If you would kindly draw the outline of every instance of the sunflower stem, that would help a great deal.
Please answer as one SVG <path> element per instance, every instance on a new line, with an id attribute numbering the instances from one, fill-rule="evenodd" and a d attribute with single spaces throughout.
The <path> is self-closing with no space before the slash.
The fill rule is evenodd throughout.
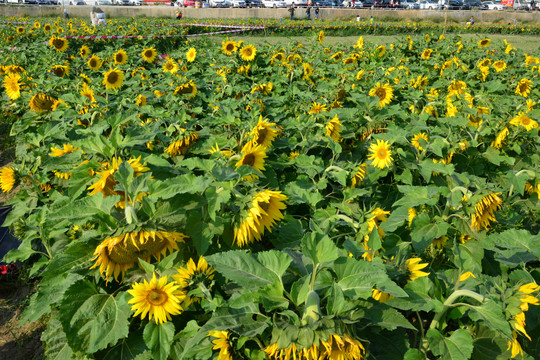
<path id="1" fill-rule="evenodd" d="M 436 314 L 430 325 L 429 329 L 435 329 L 439 324 L 440 319 L 445 313 L 449 309 L 453 307 L 455 300 L 462 296 L 466 296 L 478 301 L 484 303 L 486 299 L 484 296 L 477 293 L 473 291 L 469 290 L 461 289 L 463 290 L 457 290 L 452 293 L 446 300 L 443 304 L 443 308 L 440 312 Z"/>
<path id="2" fill-rule="evenodd" d="M 309 288 L 310 291 L 314 291 L 315 280 L 317 271 L 318 271 L 319 264 L 314 265 L 312 276 L 312 278 L 310 283 Z"/>

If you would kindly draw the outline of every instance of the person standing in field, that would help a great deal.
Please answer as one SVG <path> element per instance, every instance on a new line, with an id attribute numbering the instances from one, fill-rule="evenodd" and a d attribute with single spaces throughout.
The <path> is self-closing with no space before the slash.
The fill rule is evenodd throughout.
<path id="1" fill-rule="evenodd" d="M 295 11 L 294 6 L 292 3 L 290 7 L 288 10 L 290 13 L 290 19 L 291 21 L 294 20 L 294 13 Z"/>
<path id="2" fill-rule="evenodd" d="M 314 12 L 315 16 L 315 20 L 318 20 L 319 11 L 319 7 L 317 7 L 319 6 L 315 7 Z"/>
<path id="3" fill-rule="evenodd" d="M 306 9 L 306 19 L 309 20 L 310 20 L 310 17 L 311 9 L 309 5 Z"/>

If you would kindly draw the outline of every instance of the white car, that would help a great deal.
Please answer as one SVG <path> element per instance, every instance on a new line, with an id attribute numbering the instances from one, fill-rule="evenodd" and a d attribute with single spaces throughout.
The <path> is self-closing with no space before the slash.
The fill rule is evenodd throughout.
<path id="1" fill-rule="evenodd" d="M 438 9 L 439 3 L 438 5 L 438 1 L 426 0 L 422 0 L 419 5 L 419 9 L 426 10 L 434 10 Z"/>
<path id="2" fill-rule="evenodd" d="M 241 0 L 229 0 L 230 4 L 231 7 L 238 8 L 245 8 L 246 6 L 246 5 L 245 1 Z"/>
<path id="3" fill-rule="evenodd" d="M 401 7 L 407 9 L 418 9 L 420 8 L 420 4 L 412 0 L 405 0 L 401 2 Z"/>
<path id="4" fill-rule="evenodd" d="M 306 0 L 285 0 L 284 2 L 286 3 L 287 7 L 290 7 L 290 5 L 299 6 L 306 6 L 308 5 L 308 1 Z"/>
<path id="5" fill-rule="evenodd" d="M 499 3 L 493 2 L 495 1 L 485 1 L 481 3 L 486 6 L 488 10 L 503 10 L 503 6 Z"/>
<path id="6" fill-rule="evenodd" d="M 280 0 L 263 0 L 262 2 L 264 7 L 269 8 L 286 8 L 287 6 L 287 5 L 284 1 Z"/>

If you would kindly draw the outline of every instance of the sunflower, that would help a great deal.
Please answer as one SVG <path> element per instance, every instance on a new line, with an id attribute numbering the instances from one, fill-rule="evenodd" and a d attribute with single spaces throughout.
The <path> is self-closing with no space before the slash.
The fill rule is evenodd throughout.
<path id="1" fill-rule="evenodd" d="M 368 156 L 368 160 L 372 160 L 371 165 L 383 169 L 390 166 L 392 162 L 393 158 L 391 157 L 392 153 L 390 149 L 390 143 L 381 140 L 377 140 L 377 143 L 372 143 L 369 149 L 370 153 Z"/>
<path id="2" fill-rule="evenodd" d="M 17 26 L 16 31 L 18 34 L 23 34 L 25 32 L 25 28 L 23 27 L 18 27 Z"/>
<path id="3" fill-rule="evenodd" d="M 186 57 L 187 61 L 191 63 L 195 61 L 197 53 L 196 49 L 192 47 L 186 53 Z"/>
<path id="4" fill-rule="evenodd" d="M 360 36 L 357 40 L 357 42 L 355 46 L 356 48 L 361 49 L 363 48 L 364 44 L 364 40 L 362 36 Z"/>
<path id="5" fill-rule="evenodd" d="M 257 92 L 267 95 L 273 90 L 273 83 L 269 82 L 267 84 L 265 83 L 258 85 L 257 85 L 252 89 L 250 93 L 253 94 Z"/>
<path id="6" fill-rule="evenodd" d="M 421 270 L 428 266 L 428 263 L 419 263 L 423 260 L 420 258 L 411 258 L 406 260 L 407 270 L 407 271 L 409 275 L 409 280 L 407 281 L 412 281 L 420 277 L 428 276 L 431 273 L 427 273 L 422 271 Z"/>
<path id="7" fill-rule="evenodd" d="M 433 52 L 433 50 L 431 49 L 426 49 L 424 50 L 423 51 L 421 57 L 424 60 L 428 60 L 431 56 Z"/>
<path id="8" fill-rule="evenodd" d="M 501 193 L 494 193 L 483 197 L 481 201 L 479 201 L 475 208 L 475 214 L 472 215 L 471 220 L 471 224 L 472 228 L 478 231 L 482 228 L 488 229 L 491 221 L 496 222 L 496 219 L 494 215 L 495 211 L 502 208 L 502 199 L 498 195 Z"/>
<path id="9" fill-rule="evenodd" d="M 174 92 L 175 95 L 179 94 L 180 95 L 187 95 L 188 100 L 189 99 L 194 98 L 198 93 L 197 87 L 195 83 L 191 80 L 177 87 L 176 88 Z"/>
<path id="10" fill-rule="evenodd" d="M 113 157 L 112 164 L 105 163 L 103 170 L 97 172 L 97 174 L 100 178 L 92 185 L 87 189 L 93 191 L 88 195 L 95 195 L 101 192 L 105 197 L 117 194 L 120 194 L 113 189 L 117 183 L 114 178 L 114 175 L 119 168 L 119 165 L 124 161 L 120 158 Z M 134 174 L 134 178 L 150 170 L 144 163 L 140 163 L 141 156 L 137 158 L 132 158 L 127 161 L 129 165 L 133 168 Z"/>
<path id="11" fill-rule="evenodd" d="M 309 111 L 307 112 L 310 114 L 319 114 L 324 111 L 328 111 L 327 106 L 323 104 L 315 102 L 313 102 Z"/>
<path id="12" fill-rule="evenodd" d="M 183 310 L 179 303 L 184 299 L 184 294 L 174 282 L 167 283 L 167 276 L 163 276 L 158 280 L 154 273 L 150 283 L 145 279 L 143 283 L 134 283 L 131 290 L 126 291 L 133 297 L 127 302 L 132 305 L 131 311 L 135 311 L 134 316 L 141 315 L 141 319 L 145 318 L 148 313 L 149 322 L 154 318 L 155 323 L 159 325 L 163 323 L 171 320 L 171 315 L 179 315 Z"/>
<path id="13" fill-rule="evenodd" d="M 328 122 L 326 126 L 326 135 L 333 139 L 336 143 L 340 141 L 340 137 L 341 129 L 342 125 L 337 115 L 335 115 L 333 119 Z"/>
<path id="14" fill-rule="evenodd" d="M 260 115 L 257 125 L 252 129 L 251 133 L 249 134 L 253 136 L 252 142 L 255 146 L 259 145 L 267 149 L 272 143 L 276 137 L 280 134 L 280 130 L 275 127 L 277 123 L 270 123 Z"/>
<path id="15" fill-rule="evenodd" d="M 478 42 L 479 47 L 486 47 L 490 45 L 491 41 L 490 39 L 483 39 Z"/>
<path id="16" fill-rule="evenodd" d="M 33 96 L 30 100 L 29 105 L 30 109 L 36 112 L 50 111 L 53 110 L 53 106 L 56 101 L 56 99 L 52 97 L 42 93 L 38 93 Z"/>
<path id="17" fill-rule="evenodd" d="M 287 348 L 279 349 L 278 347 L 278 343 L 275 343 L 263 349 L 269 360 L 294 359 L 301 360 L 322 359 L 326 359 L 319 354 L 319 349 L 316 344 L 312 344 L 309 348 L 305 348 L 297 347 L 294 343 L 290 344 Z"/>
<path id="18" fill-rule="evenodd" d="M 325 31 L 321 30 L 318 35 L 318 39 L 319 43 L 321 43 L 322 44 L 324 40 L 325 36 L 324 32 Z"/>
<path id="19" fill-rule="evenodd" d="M 508 127 L 505 127 L 497 136 L 493 142 L 491 143 L 491 147 L 498 149 L 499 149 L 503 146 L 505 138 L 509 135 L 509 131 Z"/>
<path id="20" fill-rule="evenodd" d="M 522 96 L 526 98 L 530 94 L 533 83 L 532 81 L 525 78 L 521 79 L 516 87 L 515 94 L 518 95 Z"/>
<path id="21" fill-rule="evenodd" d="M 538 123 L 534 120 L 529 117 L 525 114 L 523 113 L 519 113 L 519 115 L 518 115 L 512 119 L 509 123 L 512 125 L 517 126 L 521 126 L 525 127 L 526 130 L 529 131 L 535 128 L 538 128 Z"/>
<path id="22" fill-rule="evenodd" d="M 98 56 L 94 54 L 88 61 L 87 64 L 92 70 L 97 71 L 100 69 L 103 63 L 103 62 Z"/>
<path id="23" fill-rule="evenodd" d="M 242 247 L 251 243 L 260 240 L 264 233 L 264 228 L 271 232 L 271 228 L 275 225 L 276 221 L 282 220 L 284 216 L 281 211 L 286 208 L 285 202 L 287 197 L 279 191 L 265 190 L 255 195 L 252 200 L 250 209 L 248 210 L 247 215 L 242 221 L 234 230 L 234 242 L 238 247 Z"/>
<path id="24" fill-rule="evenodd" d="M 458 80 L 453 80 L 448 87 L 448 92 L 449 96 L 458 95 L 463 95 L 467 93 L 463 90 L 467 90 L 467 85 L 464 81 Z"/>
<path id="25" fill-rule="evenodd" d="M 264 165 L 266 156 L 266 148 L 261 145 L 257 145 L 249 141 L 242 149 L 242 156 L 240 160 L 236 164 L 236 168 L 237 168 L 243 165 L 248 165 L 259 171 L 265 170 Z M 249 179 L 253 179 L 250 176 Z"/>
<path id="26" fill-rule="evenodd" d="M 214 345 L 212 350 L 220 350 L 217 360 L 233 360 L 231 352 L 231 346 L 229 336 L 229 331 L 209 331 L 209 336 L 216 338 L 212 342 Z"/>
<path id="27" fill-rule="evenodd" d="M 43 27 L 44 30 L 47 31 L 47 32 L 52 30 L 52 26 L 50 24 L 46 23 Z"/>
<path id="28" fill-rule="evenodd" d="M 304 76 L 303 78 L 306 79 L 310 79 L 313 74 L 313 67 L 308 63 L 303 63 L 302 68 L 303 68 Z"/>
<path id="29" fill-rule="evenodd" d="M 18 99 L 21 95 L 20 91 L 21 89 L 21 85 L 19 82 L 21 78 L 19 74 L 15 73 L 10 73 L 4 77 L 4 86 L 6 94 L 13 100 Z"/>
<path id="30" fill-rule="evenodd" d="M 206 260 L 201 255 L 196 265 L 194 260 L 190 258 L 186 265 L 186 269 L 182 267 L 177 269 L 177 274 L 171 276 L 180 286 L 188 294 L 192 291 L 196 291 L 202 289 L 207 290 L 211 285 L 211 281 L 213 280 L 215 271 L 213 267 L 209 266 Z M 195 302 L 199 302 L 204 295 L 204 291 L 202 291 L 202 296 L 197 296 L 195 295 L 191 296 L 187 295 L 184 301 L 186 307 Z"/>
<path id="31" fill-rule="evenodd" d="M 287 359 L 309 360 L 316 359 L 357 360 L 362 360 L 365 355 L 365 349 L 361 342 L 346 335 L 330 335 L 328 340 L 319 340 L 318 344 L 312 344 L 309 348 L 297 347 L 294 343 L 283 349 L 279 349 L 277 342 L 264 349 L 264 351 L 270 360 Z"/>
<path id="32" fill-rule="evenodd" d="M 88 46 L 87 45 L 83 45 L 79 50 L 79 56 L 80 54 L 81 58 L 85 58 L 89 56 L 90 52 L 90 50 Z"/>
<path id="33" fill-rule="evenodd" d="M 139 94 L 136 101 L 136 105 L 140 107 L 141 106 L 145 106 L 147 103 L 147 99 L 145 95 Z"/>
<path id="34" fill-rule="evenodd" d="M 69 76 L 70 72 L 70 67 L 65 65 L 53 65 L 52 68 L 53 73 L 57 76 L 62 78 L 65 76 Z"/>
<path id="35" fill-rule="evenodd" d="M 382 108 L 389 104 L 392 101 L 393 97 L 393 90 L 392 86 L 387 83 L 386 84 L 382 84 L 379 82 L 377 82 L 376 87 L 371 89 L 369 93 L 370 96 L 377 96 L 379 99 L 379 107 Z"/>
<path id="36" fill-rule="evenodd" d="M 176 156 L 185 154 L 189 148 L 193 146 L 195 142 L 199 139 L 198 132 L 194 132 L 178 140 L 173 142 L 169 145 L 165 151 L 169 156 Z M 181 130 L 185 131 L 184 129 Z"/>
<path id="37" fill-rule="evenodd" d="M 124 75 L 123 71 L 119 70 L 116 68 L 114 68 L 105 73 L 104 76 L 103 85 L 105 85 L 106 89 L 120 89 L 123 83 L 124 79 Z"/>
<path id="38" fill-rule="evenodd" d="M 54 37 L 53 37 L 49 40 L 49 44 L 52 48 L 53 46 L 57 52 L 64 52 L 67 50 L 68 46 L 68 40 L 64 38 Z"/>
<path id="39" fill-rule="evenodd" d="M 15 171 L 11 168 L 9 167 L 5 167 L 0 170 L 0 189 L 4 192 L 8 192 L 12 190 L 17 180 Z"/>
<path id="40" fill-rule="evenodd" d="M 168 58 L 164 65 L 162 67 L 163 72 L 169 72 L 172 74 L 176 73 L 179 69 L 179 67 L 174 60 L 175 59 L 169 58 Z"/>
<path id="41" fill-rule="evenodd" d="M 362 163 L 358 168 L 356 173 L 352 180 L 352 184 L 351 187 L 355 187 L 364 180 L 367 174 L 367 165 L 366 163 Z"/>
<path id="42" fill-rule="evenodd" d="M 153 63 L 157 56 L 157 54 L 156 50 L 152 47 L 150 48 L 144 49 L 141 54 L 143 60 L 149 63 Z"/>
<path id="43" fill-rule="evenodd" d="M 419 143 L 419 140 L 422 140 L 426 142 L 427 144 L 428 140 L 428 137 L 426 133 L 421 132 L 419 133 L 414 135 L 414 136 L 411 141 L 411 144 L 419 151 L 425 150 L 424 149 L 421 145 L 422 145 L 420 141 Z"/>
<path id="44" fill-rule="evenodd" d="M 63 144 L 63 150 L 62 148 L 52 147 L 51 148 L 50 147 L 51 153 L 47 154 L 52 157 L 61 157 L 67 154 L 69 154 L 75 151 L 80 150 L 80 147 L 74 147 L 70 144 L 69 143 L 67 144 Z"/>
<path id="45" fill-rule="evenodd" d="M 127 54 L 125 50 L 121 49 L 120 50 L 116 52 L 113 56 L 114 60 L 114 65 L 121 65 L 126 64 L 127 60 Z"/>
<path id="46" fill-rule="evenodd" d="M 513 358 L 519 355 L 520 353 L 523 358 L 523 350 L 520 344 L 517 339 L 517 333 L 514 331 L 512 331 L 512 336 L 513 334 L 512 340 L 509 340 L 507 350 L 511 350 L 511 358 Z"/>
<path id="47" fill-rule="evenodd" d="M 154 231 L 148 231 L 142 230 L 137 232 L 128 232 L 119 236 L 106 238 L 94 251 L 94 256 L 92 260 L 96 261 L 91 269 L 99 267 L 99 273 L 107 282 L 113 275 L 116 281 L 119 275 L 123 277 L 126 271 L 135 266 L 140 258 L 146 261 L 151 261 L 152 256 L 158 261 L 169 253 L 179 249 L 177 242 L 185 243 L 186 235 L 176 232 Z"/>
<path id="48" fill-rule="evenodd" d="M 222 50 L 225 54 L 230 56 L 231 55 L 238 50 L 237 43 L 231 40 L 223 40 L 222 43 Z"/>
<path id="49" fill-rule="evenodd" d="M 87 97 L 91 104 L 92 103 L 96 102 L 96 99 L 95 99 L 93 90 L 88 86 L 86 82 L 83 82 L 82 86 L 82 90 L 80 91 L 80 95 Z"/>
<path id="50" fill-rule="evenodd" d="M 252 45 L 248 45 L 241 48 L 240 51 L 241 58 L 245 61 L 250 61 L 254 60 L 256 55 L 257 49 Z"/>

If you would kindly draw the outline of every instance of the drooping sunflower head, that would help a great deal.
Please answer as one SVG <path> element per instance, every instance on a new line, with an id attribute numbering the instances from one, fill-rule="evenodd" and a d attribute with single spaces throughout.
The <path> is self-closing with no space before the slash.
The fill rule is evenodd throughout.
<path id="1" fill-rule="evenodd" d="M 254 45 L 246 45 L 240 49 L 240 53 L 241 57 L 244 61 L 253 61 L 255 58 L 257 50 Z"/>
<path id="2" fill-rule="evenodd" d="M 325 36 L 324 32 L 325 31 L 321 30 L 318 35 L 318 39 L 319 43 L 321 43 L 322 44 L 324 40 Z"/>
<path id="3" fill-rule="evenodd" d="M 422 151 L 425 149 L 421 146 L 423 145 L 422 142 L 423 141 L 427 143 L 428 141 L 428 137 L 426 133 L 421 132 L 419 133 L 414 135 L 414 136 L 411 141 L 411 143 L 418 151 Z"/>
<path id="4" fill-rule="evenodd" d="M 169 145 L 165 151 L 169 156 L 173 156 L 184 155 L 190 147 L 192 147 L 199 138 L 198 132 L 194 132 L 190 133 L 183 133 L 181 139 L 174 141 Z"/>
<path id="5" fill-rule="evenodd" d="M 90 50 L 88 46 L 87 45 L 83 45 L 79 50 L 79 56 L 80 54 L 81 58 L 85 58 L 89 56 L 90 52 Z"/>
<path id="6" fill-rule="evenodd" d="M 39 94 L 36 94 L 30 99 L 29 106 L 32 111 L 37 112 L 51 111 L 53 110 L 53 106 L 55 103 L 57 99 L 54 98 L 48 95 L 41 93 L 37 93 Z"/>
<path id="7" fill-rule="evenodd" d="M 186 60 L 191 63 L 195 61 L 197 53 L 197 51 L 195 48 L 191 47 L 186 53 Z"/>
<path id="8" fill-rule="evenodd" d="M 233 360 L 233 354 L 232 356 L 233 347 L 231 343 L 230 335 L 229 331 L 218 331 L 214 330 L 209 332 L 208 336 L 216 338 L 212 341 L 213 345 L 214 343 L 213 350 L 219 350 L 218 360 Z"/>
<path id="9" fill-rule="evenodd" d="M 320 351 L 325 353 L 327 359 L 332 359 L 363 359 L 365 355 L 365 349 L 360 341 L 352 338 L 347 335 L 330 335 L 330 338 L 326 341 L 321 341 Z"/>
<path id="10" fill-rule="evenodd" d="M 113 277 L 117 282 L 119 275 L 123 278 L 126 271 L 138 264 L 138 258 L 148 262 L 153 258 L 159 261 L 161 257 L 179 249 L 177 242 L 184 243 L 187 236 L 179 232 L 149 231 L 142 230 L 137 232 L 128 232 L 119 236 L 106 238 L 94 251 L 94 257 L 95 263 L 90 269 L 99 267 L 99 273 L 104 279 L 108 281 Z"/>
<path id="11" fill-rule="evenodd" d="M 231 55 L 238 50 L 238 47 L 236 42 L 231 40 L 223 40 L 222 43 L 222 50 L 225 54 L 230 56 Z"/>
<path id="12" fill-rule="evenodd" d="M 140 107 L 141 106 L 143 106 L 147 104 L 147 99 L 145 95 L 139 94 L 136 101 L 136 105 Z"/>
<path id="13" fill-rule="evenodd" d="M 153 63 L 157 56 L 157 52 L 153 47 L 149 47 L 151 48 L 144 49 L 141 54 L 141 56 L 145 62 L 149 63 Z"/>
<path id="14" fill-rule="evenodd" d="M 371 165 L 378 168 L 383 169 L 390 166 L 393 160 L 392 156 L 392 152 L 390 149 L 390 144 L 386 141 L 381 140 L 377 140 L 377 142 L 370 145 L 368 159 L 371 160 Z"/>
<path id="15" fill-rule="evenodd" d="M 158 280 L 154 273 L 151 281 L 147 283 L 146 279 L 141 283 L 136 283 L 132 285 L 132 289 L 127 291 L 133 298 L 127 302 L 132 305 L 131 311 L 135 311 L 134 316 L 141 315 L 141 319 L 145 318 L 148 313 L 149 321 L 154 320 L 157 325 L 161 324 L 171 320 L 171 315 L 179 315 L 183 310 L 180 304 L 185 295 L 174 282 L 167 283 L 167 276 L 162 277 Z"/>
<path id="16" fill-rule="evenodd" d="M 69 66 L 63 65 L 53 65 L 52 68 L 52 72 L 57 76 L 62 78 L 66 76 L 69 76 L 70 72 L 70 70 Z"/>
<path id="17" fill-rule="evenodd" d="M 52 37 L 49 41 L 49 45 L 54 48 L 57 52 L 64 52 L 67 50 L 68 46 L 68 40 L 64 38 L 56 37 Z"/>
<path id="18" fill-rule="evenodd" d="M 257 124 L 250 133 L 253 137 L 252 140 L 256 147 L 258 145 L 265 147 L 263 148 L 268 148 L 272 143 L 276 137 L 280 134 L 280 130 L 277 128 L 275 123 L 271 123 L 269 122 L 261 116 L 260 116 L 259 120 Z"/>
<path id="19" fill-rule="evenodd" d="M 352 180 L 351 188 L 352 186 L 353 188 L 357 186 L 364 180 L 367 174 L 367 165 L 366 163 L 362 163 L 358 168 Z"/>
<path id="20" fill-rule="evenodd" d="M 106 89 L 120 89 L 124 81 L 124 75 L 123 71 L 119 70 L 116 68 L 108 70 L 104 75 L 103 85 L 105 85 Z"/>
<path id="21" fill-rule="evenodd" d="M 21 95 L 21 85 L 20 81 L 21 77 L 19 74 L 15 73 L 8 73 L 4 78 L 4 86 L 6 94 L 13 100 L 18 99 Z"/>
<path id="22" fill-rule="evenodd" d="M 179 287 L 188 294 L 184 301 L 187 308 L 191 303 L 199 301 L 206 296 L 205 294 L 211 286 L 215 271 L 213 267 L 209 266 L 205 259 L 201 256 L 196 264 L 192 258 L 187 262 L 186 267 L 181 267 L 177 269 L 177 273 L 171 277 L 181 286 Z"/>
<path id="23" fill-rule="evenodd" d="M 198 92 L 196 84 L 191 80 L 177 87 L 176 88 L 174 92 L 175 95 L 185 95 L 189 99 L 193 98 L 196 96 Z"/>
<path id="24" fill-rule="evenodd" d="M 83 82 L 82 85 L 82 89 L 80 92 L 81 95 L 85 97 L 92 103 L 96 102 L 96 99 L 95 99 L 93 90 L 90 88 L 86 82 Z"/>
<path id="25" fill-rule="evenodd" d="M 412 281 L 420 277 L 428 276 L 431 273 L 427 273 L 421 270 L 428 266 L 428 263 L 421 263 L 422 259 L 420 258 L 410 258 L 405 261 L 408 275 L 408 281 Z"/>
<path id="26" fill-rule="evenodd" d="M 270 233 L 272 228 L 276 223 L 285 217 L 282 212 L 286 207 L 285 201 L 288 199 L 281 191 L 264 190 L 254 196 L 246 215 L 238 225 L 234 228 L 234 242 L 239 248 L 251 244 L 256 240 L 259 241 L 263 235 L 265 227 Z"/>
<path id="27" fill-rule="evenodd" d="M 341 129 L 342 125 L 337 115 L 335 115 L 334 118 L 327 123 L 326 128 L 326 135 L 333 139 L 335 142 L 339 142 L 340 140 Z"/>
<path id="28" fill-rule="evenodd" d="M 98 71 L 101 67 L 103 63 L 103 62 L 98 56 L 94 54 L 88 61 L 87 64 L 93 71 Z"/>
<path id="29" fill-rule="evenodd" d="M 99 179 L 87 189 L 93 191 L 88 195 L 95 195 L 101 192 L 105 197 L 118 194 L 114 189 L 117 183 L 114 178 L 114 175 L 119 168 L 119 165 L 124 161 L 119 157 L 113 157 L 112 163 L 106 163 L 103 168 L 103 170 L 97 172 Z M 129 165 L 133 168 L 135 178 L 136 177 L 150 170 L 145 164 L 140 162 L 141 156 L 137 158 L 132 158 L 127 161 Z"/>
<path id="30" fill-rule="evenodd" d="M 492 193 L 482 198 L 478 203 L 475 208 L 475 213 L 471 217 L 471 227 L 478 231 L 482 228 L 487 230 L 489 227 L 491 222 L 496 222 L 495 213 L 498 210 L 502 208 L 502 199 L 498 196 L 501 193 Z"/>
<path id="31" fill-rule="evenodd" d="M 63 144 L 63 148 L 52 147 L 50 148 L 51 152 L 51 153 L 47 154 L 52 157 L 61 157 L 67 154 L 69 154 L 75 151 L 80 150 L 80 147 L 75 147 L 68 143 L 67 144 Z"/>
<path id="32" fill-rule="evenodd" d="M 532 81 L 526 78 L 523 78 L 523 79 L 519 81 L 514 94 L 522 96 L 526 98 L 530 94 L 533 83 Z"/>
<path id="33" fill-rule="evenodd" d="M 126 63 L 128 58 L 126 51 L 122 49 L 118 50 L 113 56 L 114 60 L 114 65 L 122 65 Z"/>
<path id="34" fill-rule="evenodd" d="M 364 44 L 364 40 L 362 36 L 360 36 L 357 40 L 357 42 L 355 46 L 356 48 L 361 49 L 363 48 Z"/>
<path id="35" fill-rule="evenodd" d="M 483 39 L 478 42 L 479 47 L 486 47 L 490 45 L 491 41 L 492 40 L 485 38 L 487 39 Z"/>
<path id="36" fill-rule="evenodd" d="M 389 104 L 392 101 L 393 97 L 393 90 L 392 86 L 387 83 L 383 84 L 379 82 L 377 82 L 376 86 L 370 90 L 369 95 L 372 96 L 377 96 L 379 99 L 378 104 L 379 102 L 379 107 L 382 108 Z"/>
<path id="37" fill-rule="evenodd" d="M 17 181 L 17 175 L 15 171 L 10 167 L 5 167 L 0 170 L 0 189 L 4 192 L 8 192 L 12 190 L 15 185 Z"/>

